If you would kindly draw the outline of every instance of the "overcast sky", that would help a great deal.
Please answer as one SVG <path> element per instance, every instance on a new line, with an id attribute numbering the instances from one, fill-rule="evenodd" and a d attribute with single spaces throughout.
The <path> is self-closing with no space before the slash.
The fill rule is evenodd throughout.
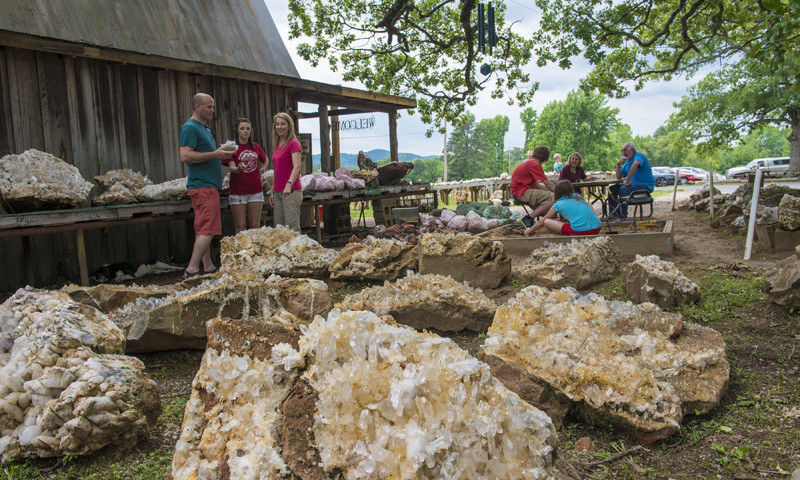
<path id="1" fill-rule="evenodd" d="M 673 111 L 673 102 L 679 101 L 689 83 L 680 79 L 667 83 L 653 83 L 621 100 L 608 99 L 609 106 L 618 108 L 621 121 L 631 126 L 634 135 L 650 135 L 665 122 Z M 535 58 L 529 66 L 532 80 L 541 83 L 530 106 L 540 113 L 549 102 L 565 100 L 568 93 L 578 87 L 579 79 L 587 73 L 586 66 L 575 66 L 569 72 L 553 66 L 542 69 L 535 67 Z M 302 78 L 332 84 L 341 84 L 355 88 L 364 89 L 362 84 L 351 82 L 343 82 L 339 72 L 330 72 L 323 61 L 316 69 L 297 55 L 296 47 L 302 40 L 290 40 L 288 33 L 288 7 L 285 0 L 265 0 L 273 19 Z M 425 135 L 428 126 L 421 122 L 418 115 L 410 115 L 402 112 L 398 121 L 398 135 L 399 151 L 421 155 L 440 155 L 443 148 L 443 135 L 436 133 L 429 139 Z M 505 138 L 505 148 L 521 147 L 524 140 L 524 129 L 519 115 L 523 108 L 507 105 L 504 100 L 492 100 L 486 91 L 476 105 L 468 109 L 479 120 L 502 114 L 510 118 L 510 129 Z M 357 153 L 359 149 L 366 151 L 377 148 L 389 149 L 388 122 L 386 114 L 375 113 L 375 128 L 350 132 L 340 132 L 342 153 Z M 518 21 L 514 28 L 518 34 L 526 35 L 535 30 L 539 12 L 532 1 L 506 0 L 506 22 Z M 318 119 L 301 121 L 300 130 L 305 132 L 318 130 Z M 359 118 L 364 116 L 356 115 L 349 118 Z M 315 111 L 316 107 L 306 106 Z"/>

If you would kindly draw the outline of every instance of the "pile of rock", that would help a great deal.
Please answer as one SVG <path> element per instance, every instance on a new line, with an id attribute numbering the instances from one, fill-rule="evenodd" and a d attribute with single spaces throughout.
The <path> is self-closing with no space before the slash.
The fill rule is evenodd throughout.
<path id="1" fill-rule="evenodd" d="M 319 317 L 300 334 L 267 322 L 237 323 L 215 320 L 209 323 L 209 346 L 195 380 L 172 463 L 173 479 L 237 477 L 250 476 L 312 478 L 479 478 L 506 479 L 533 478 L 574 478 L 558 455 L 556 433 L 548 416 L 526 403 L 490 375 L 489 368 L 446 339 L 393 324 L 367 312 L 332 311 L 326 320 Z"/>
<path id="2" fill-rule="evenodd" d="M 0 158 L 0 197 L 4 208 L 13 213 L 28 212 L 46 209 L 72 208 L 84 204 L 92 188 L 92 184 L 83 179 L 77 168 L 48 153 L 31 149 L 19 154 L 11 154 Z"/>

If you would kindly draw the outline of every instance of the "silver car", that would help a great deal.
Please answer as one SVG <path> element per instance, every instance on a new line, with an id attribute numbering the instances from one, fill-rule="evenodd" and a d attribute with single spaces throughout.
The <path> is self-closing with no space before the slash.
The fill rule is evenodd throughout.
<path id="1" fill-rule="evenodd" d="M 790 157 L 777 157 L 773 158 L 767 158 L 755 159 L 750 162 L 744 167 L 736 167 L 726 170 L 726 178 L 742 178 L 755 173 L 756 169 L 760 168 L 765 176 L 772 176 L 781 177 L 785 175 L 789 168 L 790 162 Z"/>

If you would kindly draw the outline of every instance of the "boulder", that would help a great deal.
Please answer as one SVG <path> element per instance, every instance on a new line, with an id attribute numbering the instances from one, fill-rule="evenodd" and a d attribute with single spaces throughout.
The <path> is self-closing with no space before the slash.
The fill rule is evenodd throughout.
<path id="1" fill-rule="evenodd" d="M 378 239 L 369 235 L 362 243 L 350 243 L 341 250 L 336 258 L 329 266 L 330 279 L 347 280 L 394 281 L 403 276 L 409 271 L 417 270 L 418 254 L 415 245 L 408 242 L 391 239 Z"/>
<path id="2" fill-rule="evenodd" d="M 111 313 L 110 317 L 125 333 L 128 341 L 126 351 L 130 353 L 161 351 L 181 349 L 203 349 L 206 345 L 206 322 L 210 319 L 222 316 L 237 319 L 254 317 L 259 318 L 281 315 L 292 325 L 310 321 L 314 316 L 327 312 L 332 305 L 327 285 L 323 281 L 312 279 L 286 279 L 276 276 L 264 280 L 254 276 L 222 274 L 208 279 L 196 286 L 169 296 L 140 298 Z"/>
<path id="3" fill-rule="evenodd" d="M 793 196 L 788 194 L 783 196 L 778 207 L 777 220 L 780 229 L 790 231 L 795 231 L 800 229 L 800 196 Z"/>
<path id="4" fill-rule="evenodd" d="M 133 192 L 139 202 L 149 203 L 150 202 L 173 201 L 185 200 L 189 199 L 186 186 L 187 182 L 187 178 L 183 177 L 152 185 L 147 185 Z"/>
<path id="5" fill-rule="evenodd" d="M 9 154 L 0 158 L 0 198 L 12 213 L 16 213 L 50 209 L 71 208 L 82 205 L 87 199 L 93 185 L 82 177 L 78 169 L 49 153 L 31 149 L 19 154 Z"/>
<path id="6" fill-rule="evenodd" d="M 800 309 L 800 245 L 795 247 L 795 254 L 785 259 L 781 265 L 770 270 L 765 275 L 765 290 L 768 294 L 771 301 L 776 304 L 784 307 L 788 310 L 796 310 Z"/>
<path id="7" fill-rule="evenodd" d="M 366 312 L 332 311 L 326 320 L 318 316 L 296 339 L 268 321 L 233 321 L 218 318 L 209 322 L 209 345 L 195 380 L 172 463 L 172 475 L 174 479 L 205 478 L 481 478 L 504 479 L 535 478 L 578 478 L 558 454 L 556 432 L 546 414 L 522 401 L 489 374 L 489 368 L 447 339 L 414 331 Z"/>
<path id="8" fill-rule="evenodd" d="M 504 245 L 500 242 L 463 233 L 458 234 L 438 233 L 426 233 L 419 238 L 419 272 L 423 274 L 439 274 L 449 276 L 459 282 L 467 282 L 474 288 L 487 289 L 496 288 L 511 271 L 511 260 L 507 253 Z"/>
<path id="9" fill-rule="evenodd" d="M 74 302 L 63 292 L 20 289 L 0 307 L 0 409 L 4 412 L 0 419 L 0 459 L 56 457 L 90 454 L 101 449 L 122 449 L 131 447 L 154 426 L 162 410 L 157 386 L 147 375 L 141 360 L 121 355 L 125 341 L 123 333 L 102 313 L 95 308 Z"/>
<path id="10" fill-rule="evenodd" d="M 273 274 L 285 277 L 301 277 L 321 278 L 327 276 L 329 267 L 338 254 L 335 250 L 325 248 L 307 236 L 283 227 L 274 228 L 265 226 L 259 229 L 251 229 L 243 231 L 232 237 L 224 237 L 221 242 L 221 272 L 253 272 L 266 278 Z"/>
<path id="11" fill-rule="evenodd" d="M 107 172 L 103 175 L 95 176 L 94 178 L 103 193 L 116 185 L 123 187 L 128 190 L 134 191 L 148 185 L 152 185 L 152 181 L 138 172 L 135 172 L 129 169 L 115 169 Z"/>
<path id="12" fill-rule="evenodd" d="M 495 303 L 479 291 L 453 279 L 442 275 L 412 273 L 395 282 L 365 289 L 358 293 L 348 296 L 336 307 L 342 310 L 367 310 L 382 316 L 391 315 L 395 321 L 419 330 L 426 329 L 433 329 L 441 331 L 455 331 L 468 330 L 482 333 L 489 327 L 497 307 Z"/>
<path id="13" fill-rule="evenodd" d="M 65 292 L 74 300 L 80 303 L 91 306 L 107 314 L 139 299 L 154 298 L 163 298 L 174 294 L 182 287 L 176 286 L 160 286 L 154 285 L 150 286 L 103 284 L 92 287 L 85 287 L 72 284 L 64 287 L 60 290 Z"/>
<path id="14" fill-rule="evenodd" d="M 125 205 L 137 203 L 136 195 L 128 188 L 121 184 L 114 184 L 100 194 L 92 198 L 92 205 L 96 206 L 113 205 Z"/>
<path id="15" fill-rule="evenodd" d="M 533 251 L 519 267 L 518 276 L 529 284 L 542 286 L 553 289 L 568 286 L 581 290 L 614 277 L 621 263 L 622 255 L 610 237 L 598 237 L 590 239 L 572 240 L 568 243 L 556 243 Z"/>
<path id="16" fill-rule="evenodd" d="M 696 303 L 700 298 L 700 289 L 698 285 L 692 282 L 676 268 L 672 262 L 662 260 L 656 255 L 643 256 L 637 254 L 635 260 L 626 267 L 623 276 L 627 294 L 635 299 L 638 303 L 651 302 L 662 308 L 669 308 L 689 303 Z"/>
<path id="17" fill-rule="evenodd" d="M 677 433 L 684 414 L 707 413 L 717 406 L 727 386 L 730 368 L 725 356 L 725 344 L 720 334 L 709 328 L 683 322 L 679 315 L 661 311 L 655 304 L 634 305 L 629 302 L 608 301 L 593 293 L 582 295 L 571 287 L 553 291 L 536 285 L 525 288 L 507 304 L 498 308 L 478 357 L 491 365 L 493 374 L 511 389 L 534 386 L 519 394 L 523 399 L 545 410 L 557 424 L 568 411 L 592 423 L 605 426 L 610 422 L 630 433 L 645 445 Z"/>

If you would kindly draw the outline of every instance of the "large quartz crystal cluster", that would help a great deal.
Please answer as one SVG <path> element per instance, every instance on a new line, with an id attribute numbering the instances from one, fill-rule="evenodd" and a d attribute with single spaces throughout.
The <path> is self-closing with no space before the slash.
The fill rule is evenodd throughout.
<path id="1" fill-rule="evenodd" d="M 456 234 L 438 233 L 425 233 L 419 239 L 420 256 L 419 261 L 419 272 L 447 275 L 460 282 L 466 281 L 473 287 L 485 289 L 496 288 L 511 271 L 511 260 L 507 253 L 504 245 L 500 242 L 463 233 Z"/>
<path id="2" fill-rule="evenodd" d="M 329 267 L 338 254 L 335 250 L 325 248 L 307 236 L 282 227 L 274 228 L 265 226 L 259 229 L 251 229 L 243 231 L 232 237 L 225 237 L 221 243 L 221 271 L 226 272 L 248 271 L 257 273 L 267 277 L 273 274 L 289 277 L 307 277 L 318 278 L 327 276 Z"/>
<path id="3" fill-rule="evenodd" d="M 187 186 L 187 178 L 183 177 L 152 185 L 146 185 L 134 192 L 138 201 L 144 203 L 166 201 L 176 201 L 188 199 Z"/>
<path id="4" fill-rule="evenodd" d="M 93 177 L 102 191 L 91 200 L 94 205 L 105 205 L 128 204 L 137 203 L 136 192 L 140 189 L 153 183 L 139 172 L 135 172 L 129 169 L 118 169 L 109 171 L 103 175 Z"/>
<path id="5" fill-rule="evenodd" d="M 608 301 L 593 293 L 583 295 L 571 288 L 552 290 L 530 285 L 506 305 L 499 307 L 479 357 L 494 365 L 509 364 L 546 383 L 557 393 L 571 399 L 573 411 L 590 421 L 600 423 L 610 421 L 635 434 L 644 445 L 678 432 L 684 413 L 708 412 L 718 404 L 729 379 L 729 365 L 725 357 L 725 345 L 720 334 L 713 329 L 685 323 L 679 315 L 663 312 L 652 304 L 633 305 L 629 302 Z M 499 376 L 511 389 L 517 379 Z"/>
<path id="6" fill-rule="evenodd" d="M 654 303 L 662 308 L 667 308 L 698 301 L 700 297 L 700 287 L 691 281 L 671 262 L 661 260 L 657 255 L 650 255 L 646 256 L 636 255 L 635 260 L 626 267 L 623 277 L 626 287 L 626 293 L 640 303 L 649 302 Z"/>
<path id="7" fill-rule="evenodd" d="M 137 359 L 121 355 L 125 340 L 121 331 L 103 314 L 94 308 L 72 301 L 66 293 L 20 289 L 0 307 L 0 410 L 4 411 L 0 419 L 0 460 L 24 457 L 48 457 L 91 453 L 107 446 L 131 446 L 155 424 L 161 409 L 157 386 L 144 372 L 144 365 Z"/>
<path id="8" fill-rule="evenodd" d="M 418 257 L 416 246 L 410 243 L 393 239 L 378 239 L 370 235 L 361 243 L 350 243 L 344 247 L 329 267 L 330 279 L 349 280 L 395 280 L 409 272 L 417 269 Z"/>
<path id="9" fill-rule="evenodd" d="M 332 305 L 327 285 L 320 280 L 285 278 L 274 276 L 265 279 L 259 276 L 238 273 L 233 275 L 224 274 L 209 278 L 193 288 L 177 291 L 169 295 L 156 295 L 137 298 L 109 313 L 109 317 L 126 333 L 128 353 L 184 349 L 203 349 L 206 344 L 206 322 L 215 317 L 244 318 L 269 318 L 277 315 L 293 326 L 310 321 L 314 316 L 329 311 Z"/>
<path id="10" fill-rule="evenodd" d="M 368 310 L 380 315 L 391 315 L 397 322 L 418 329 L 433 329 L 441 331 L 455 331 L 468 330 L 481 332 L 486 330 L 492 321 L 497 305 L 479 290 L 444 275 L 410 273 L 396 282 L 387 282 L 382 286 L 370 287 L 347 297 L 336 307 L 345 310 Z"/>
<path id="11" fill-rule="evenodd" d="M 0 158 L 0 197 L 12 213 L 25 212 L 54 208 L 66 208 L 79 206 L 85 202 L 92 187 L 91 183 L 83 179 L 77 168 L 48 153 L 31 149 L 19 154 L 11 154 Z"/>
<path id="12" fill-rule="evenodd" d="M 555 243 L 545 247 L 534 250 L 519 268 L 519 276 L 527 283 L 552 288 L 557 288 L 569 286 L 582 290 L 596 284 L 613 278 L 622 261 L 622 255 L 610 237 L 599 237 L 590 239 L 573 240 L 568 243 Z"/>
<path id="13" fill-rule="evenodd" d="M 172 478 L 331 478 L 376 479 L 396 478 L 505 479 L 570 478 L 556 450 L 557 436 L 549 418 L 538 409 L 531 407 L 490 375 L 489 367 L 456 346 L 453 341 L 383 321 L 372 313 L 333 310 L 326 320 L 318 316 L 297 340 L 268 322 L 253 322 L 251 335 L 246 337 L 243 323 L 215 320 L 209 323 L 209 346 L 194 384 L 172 465 Z"/>

